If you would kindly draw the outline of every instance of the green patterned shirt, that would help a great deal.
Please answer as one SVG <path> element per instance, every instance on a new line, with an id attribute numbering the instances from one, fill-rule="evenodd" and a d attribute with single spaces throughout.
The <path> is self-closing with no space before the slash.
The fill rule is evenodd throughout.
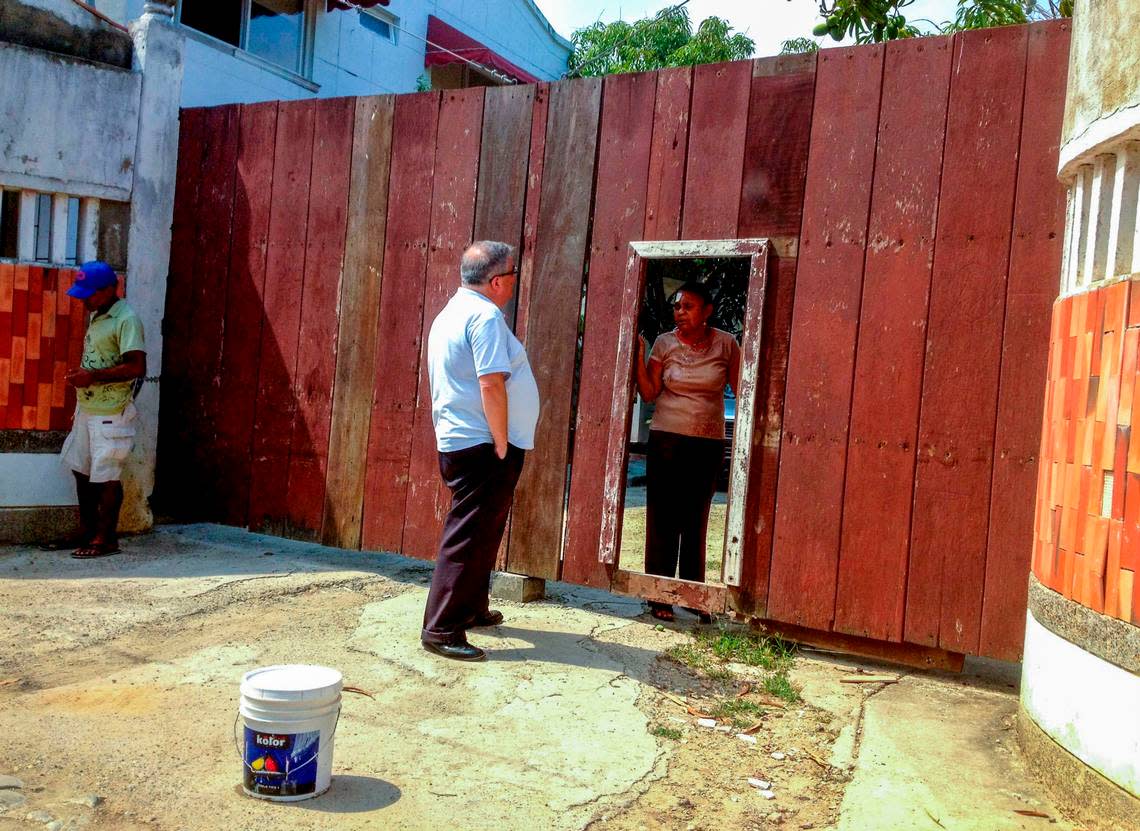
<path id="1" fill-rule="evenodd" d="M 123 354 L 133 351 L 145 351 L 143 323 L 126 301 L 120 299 L 104 314 L 96 314 L 90 322 L 85 336 L 81 368 L 90 370 L 111 368 L 123 363 Z M 77 390 L 78 405 L 84 412 L 95 415 L 108 415 L 120 413 L 131 400 L 134 381 L 98 383 Z"/>

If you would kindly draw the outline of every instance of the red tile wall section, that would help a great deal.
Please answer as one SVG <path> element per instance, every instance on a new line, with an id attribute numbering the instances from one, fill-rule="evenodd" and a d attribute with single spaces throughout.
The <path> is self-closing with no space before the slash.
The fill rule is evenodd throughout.
<path id="1" fill-rule="evenodd" d="M 67 430 L 75 403 L 74 390 L 65 383 L 64 377 L 67 369 L 79 364 L 86 322 L 83 304 L 65 295 L 75 275 L 75 269 L 41 267 L 27 264 L 0 263 L 0 429 L 41 430 Z"/>
<path id="2" fill-rule="evenodd" d="M 1041 583 L 1098 612 L 1140 625 L 1140 441 L 1140 406 L 1134 406 L 1140 334 L 1140 274 L 1131 279 L 1057 301 L 1053 309 L 1036 508 L 1033 571 Z"/>

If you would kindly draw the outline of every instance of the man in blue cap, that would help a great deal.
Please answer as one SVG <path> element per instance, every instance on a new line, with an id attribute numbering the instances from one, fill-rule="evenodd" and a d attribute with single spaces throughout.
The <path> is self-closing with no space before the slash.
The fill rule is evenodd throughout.
<path id="1" fill-rule="evenodd" d="M 80 536 L 73 557 L 85 559 L 118 553 L 117 526 L 123 495 L 121 480 L 123 465 L 133 446 L 137 413 L 133 400 L 137 385 L 146 374 L 146 357 L 142 322 L 128 304 L 118 297 L 118 275 L 105 262 L 93 261 L 83 264 L 67 294 L 82 301 L 92 316 L 87 328 L 80 367 L 69 370 L 65 380 L 77 390 L 77 405 L 73 427 L 62 449 L 62 460 L 75 474 L 80 514 Z"/>

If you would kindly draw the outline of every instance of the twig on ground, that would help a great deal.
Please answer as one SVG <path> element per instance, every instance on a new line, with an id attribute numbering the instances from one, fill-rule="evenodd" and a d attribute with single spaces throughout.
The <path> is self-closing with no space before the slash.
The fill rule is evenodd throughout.
<path id="1" fill-rule="evenodd" d="M 924 807 L 924 811 L 931 820 L 941 828 L 945 828 L 942 822 L 930 812 L 930 810 Z"/>

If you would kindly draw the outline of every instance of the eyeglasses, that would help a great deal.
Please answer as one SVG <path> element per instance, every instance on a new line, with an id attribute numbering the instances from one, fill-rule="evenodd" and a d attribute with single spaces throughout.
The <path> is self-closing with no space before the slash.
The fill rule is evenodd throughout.
<path id="1" fill-rule="evenodd" d="M 517 268 L 504 272 L 493 275 L 490 279 L 495 279 L 496 277 L 513 276 L 518 276 L 519 272 Z"/>

